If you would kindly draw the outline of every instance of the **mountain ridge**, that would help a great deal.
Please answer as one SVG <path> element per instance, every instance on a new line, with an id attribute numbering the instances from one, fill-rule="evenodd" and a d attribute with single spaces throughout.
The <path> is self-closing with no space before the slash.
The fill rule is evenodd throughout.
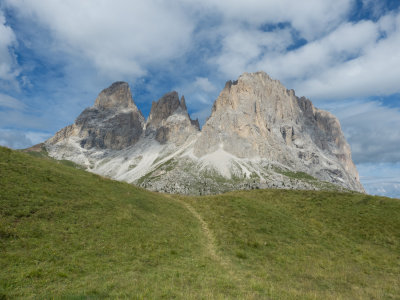
<path id="1" fill-rule="evenodd" d="M 355 166 L 352 161 L 350 148 L 343 135 L 338 119 L 328 112 L 315 108 L 311 101 L 303 97 L 297 97 L 294 91 L 286 89 L 278 80 L 273 80 L 265 72 L 243 73 L 236 81 L 228 81 L 213 105 L 211 114 L 201 129 L 197 120 L 192 120 L 188 113 L 184 96 L 180 100 L 177 91 L 167 93 L 152 105 L 150 113 L 146 121 L 134 102 L 127 83 L 117 82 L 101 92 L 92 107 L 85 109 L 72 125 L 66 127 L 44 143 L 49 155 L 58 159 L 68 159 L 84 166 L 90 171 L 116 179 L 134 183 L 152 190 L 188 194 L 212 194 L 231 190 L 273 187 L 299 189 L 317 189 L 332 188 L 331 183 L 336 187 L 364 192 Z M 297 174 L 309 174 L 306 181 Z"/>

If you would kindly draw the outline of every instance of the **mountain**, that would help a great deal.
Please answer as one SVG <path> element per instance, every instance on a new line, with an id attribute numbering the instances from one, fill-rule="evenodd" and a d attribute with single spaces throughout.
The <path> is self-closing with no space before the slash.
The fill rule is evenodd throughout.
<path id="1" fill-rule="evenodd" d="M 48 140 L 49 144 L 57 145 L 68 140 L 69 143 L 77 143 L 77 146 L 83 149 L 89 149 L 94 148 L 120 150 L 135 144 L 139 139 L 143 131 L 144 121 L 144 117 L 133 102 L 131 92 L 128 84 L 124 82 L 115 82 L 108 88 L 103 90 L 97 98 L 93 106 L 84 110 L 78 117 L 73 125 L 68 126 L 57 132 L 55 136 Z"/>
<path id="2" fill-rule="evenodd" d="M 151 111 L 145 126 L 145 136 L 153 135 L 156 141 L 162 144 L 170 142 L 178 146 L 182 145 L 187 139 L 190 136 L 197 133 L 200 129 L 198 120 L 191 120 L 188 113 L 184 96 L 183 95 L 179 101 L 178 93 L 174 91 L 166 94 L 156 102 L 152 103 Z"/>
<path id="3" fill-rule="evenodd" d="M 363 192 L 356 168 L 351 158 L 350 148 L 344 137 L 338 120 L 331 113 L 315 108 L 309 99 L 296 97 L 294 90 L 287 90 L 279 81 L 271 79 L 265 72 L 243 73 L 235 82 L 228 81 L 213 106 L 211 115 L 201 130 L 198 121 L 189 117 L 184 96 L 180 100 L 177 92 L 169 92 L 152 105 L 150 114 L 145 122 L 142 114 L 134 103 L 128 84 L 120 82 L 115 83 L 100 93 L 93 107 L 85 109 L 73 124 L 61 130 L 44 144 L 50 156 L 59 159 L 67 159 L 86 167 L 89 171 L 119 180 L 126 181 L 156 191 L 187 194 L 209 194 L 241 189 L 265 188 L 270 187 L 296 189 L 348 189 Z"/>
<path id="4" fill-rule="evenodd" d="M 112 180 L 78 169 L 70 161 L 57 161 L 37 152 L 23 153 L 0 147 L 0 299 L 205 299 L 398 299 L 400 294 L 399 278 L 400 274 L 399 254 L 400 200 L 355 193 L 323 191 L 260 190 L 240 191 L 205 197 L 154 193 L 126 183 Z"/>

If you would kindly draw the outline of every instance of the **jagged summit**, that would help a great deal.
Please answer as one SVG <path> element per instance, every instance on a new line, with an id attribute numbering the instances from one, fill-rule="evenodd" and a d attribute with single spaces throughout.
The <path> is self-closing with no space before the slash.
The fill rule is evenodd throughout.
<path id="1" fill-rule="evenodd" d="M 111 86 L 103 90 L 98 96 L 94 103 L 94 107 L 101 109 L 108 109 L 112 108 L 117 109 L 130 108 L 136 110 L 138 110 L 135 104 L 134 104 L 132 96 L 128 83 L 119 81 L 118 82 L 114 82 Z"/>
<path id="2" fill-rule="evenodd" d="M 147 127 L 158 127 L 164 119 L 165 120 L 174 113 L 187 113 L 186 105 L 184 100 L 183 102 L 183 106 L 179 98 L 178 94 L 175 90 L 171 92 L 167 93 L 161 97 L 157 102 L 153 101 L 150 113 L 147 122 Z"/>
<path id="3" fill-rule="evenodd" d="M 109 87 L 103 90 L 97 97 L 93 106 L 85 109 L 77 118 L 74 124 L 68 126 L 56 133 L 56 135 L 48 140 L 48 144 L 59 144 L 78 143 L 80 147 L 87 149 L 94 148 L 119 150 L 133 145 L 137 142 L 143 131 L 144 122 L 144 117 L 133 101 L 131 92 L 128 84 L 124 82 L 115 82 Z"/>
<path id="4" fill-rule="evenodd" d="M 187 111 L 186 101 L 184 96 L 182 95 L 180 102 L 180 104 L 181 108 L 185 111 Z"/>
<path id="5" fill-rule="evenodd" d="M 156 102 L 153 101 L 150 113 L 146 123 L 146 135 L 155 134 L 155 139 L 159 142 L 163 144 L 170 140 L 174 140 L 176 143 L 180 144 L 185 141 L 188 135 L 195 134 L 199 129 L 199 125 L 198 120 L 192 121 L 188 113 L 184 96 L 182 96 L 180 101 L 177 91 L 173 91 L 164 95 Z"/>
<path id="6" fill-rule="evenodd" d="M 243 73 L 236 81 L 228 81 L 213 105 L 212 112 L 200 132 L 199 120 L 192 120 L 188 114 L 185 98 L 174 91 L 167 93 L 153 104 L 146 122 L 134 103 L 128 83 L 116 82 L 99 94 L 94 106 L 83 111 L 73 124 L 61 130 L 45 143 L 50 155 L 60 159 L 69 159 L 86 166 L 91 171 L 120 180 L 131 182 L 152 190 L 193 194 L 213 193 L 239 189 L 274 187 L 300 189 L 320 189 L 332 185 L 358 191 L 364 191 L 358 177 L 358 173 L 351 157 L 350 148 L 344 137 L 338 120 L 330 113 L 317 108 L 305 97 L 297 97 L 294 91 L 286 89 L 278 80 L 274 80 L 264 72 Z M 299 179 L 298 172 L 308 175 Z"/>
<path id="7" fill-rule="evenodd" d="M 224 88 L 215 102 L 213 106 L 212 113 L 218 110 L 229 108 L 234 110 L 239 109 L 249 110 L 256 109 L 256 107 L 249 105 L 243 101 L 249 100 L 254 102 L 257 98 L 262 98 L 264 101 L 286 102 L 288 99 L 282 96 L 286 95 L 290 95 L 294 96 L 294 90 L 288 90 L 281 84 L 279 80 L 274 80 L 267 74 L 261 71 L 253 73 L 243 73 L 237 80 L 233 81 L 231 80 L 227 81 Z M 242 92 L 245 92 L 252 96 L 245 98 L 238 98 Z M 242 101 L 243 103 L 243 107 L 239 107 Z"/>

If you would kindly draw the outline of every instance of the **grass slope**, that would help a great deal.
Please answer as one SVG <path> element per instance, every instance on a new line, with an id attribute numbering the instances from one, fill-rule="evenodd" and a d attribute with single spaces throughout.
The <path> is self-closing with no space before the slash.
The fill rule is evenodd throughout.
<path id="1" fill-rule="evenodd" d="M 83 299 L 89 297 L 185 298 L 206 297 L 213 295 L 230 295 L 236 291 L 230 279 L 208 256 L 202 245 L 204 241 L 200 225 L 181 204 L 172 199 L 134 187 L 128 184 L 105 179 L 90 173 L 46 159 L 41 159 L 0 147 L 0 294 L 0 298 L 50 298 Z"/>
<path id="2" fill-rule="evenodd" d="M 230 261 L 231 268 L 249 289 L 258 291 L 262 295 L 268 295 L 276 299 L 400 299 L 400 200 L 359 194 L 307 191 L 260 190 L 248 192 L 237 192 L 209 197 L 185 198 L 202 217 L 214 234 L 220 254 Z"/>
<path id="3" fill-rule="evenodd" d="M 0 298 L 46 298 L 69 299 L 118 298 L 251 299 L 267 298 L 278 299 L 398 299 L 400 295 L 400 200 L 347 193 L 275 190 L 262 190 L 231 193 L 207 197 L 189 197 L 152 193 L 124 183 L 112 181 L 52 160 L 32 156 L 0 147 Z"/>

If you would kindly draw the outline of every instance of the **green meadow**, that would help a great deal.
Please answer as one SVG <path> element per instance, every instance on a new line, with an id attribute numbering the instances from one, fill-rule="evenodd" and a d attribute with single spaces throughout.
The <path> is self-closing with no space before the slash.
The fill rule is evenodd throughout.
<path id="1" fill-rule="evenodd" d="M 233 192 L 220 195 L 193 197 L 155 193 L 86 172 L 67 162 L 60 162 L 38 155 L 32 155 L 0 147 L 0 299 L 102 299 L 113 298 L 148 299 L 400 299 L 400 200 L 348 192 L 320 191 L 259 190 Z"/>

